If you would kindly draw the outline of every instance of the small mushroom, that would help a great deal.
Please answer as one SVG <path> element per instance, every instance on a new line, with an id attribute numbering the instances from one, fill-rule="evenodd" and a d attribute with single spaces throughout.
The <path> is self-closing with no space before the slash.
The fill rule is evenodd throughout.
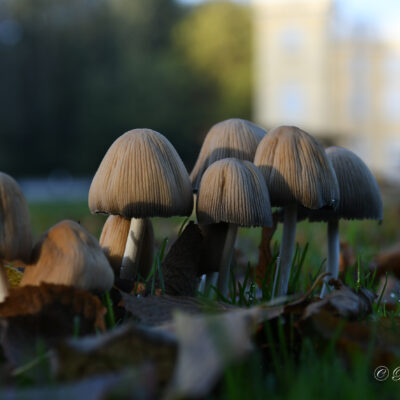
<path id="1" fill-rule="evenodd" d="M 110 215 L 107 219 L 102 231 L 99 241 L 101 246 L 113 269 L 116 276 L 119 276 L 120 269 L 130 228 L 131 221 L 122 217 L 115 215 Z M 142 245 L 143 247 L 140 253 L 140 257 L 138 263 L 138 273 L 144 278 L 146 278 L 150 272 L 153 263 L 154 243 L 154 233 L 152 224 L 149 219 L 144 219 L 145 223 Z"/>
<path id="2" fill-rule="evenodd" d="M 323 148 L 312 136 L 296 127 L 290 126 L 281 126 L 270 131 L 260 143 L 257 149 L 254 161 L 255 165 L 259 168 L 265 179 L 269 190 L 272 206 L 284 206 L 284 220 L 283 235 L 280 250 L 280 264 L 276 270 L 280 269 L 280 279 L 278 291 L 278 296 L 287 294 L 294 247 L 298 204 L 314 210 L 326 206 L 335 207 L 339 199 L 339 189 L 333 168 L 327 157 Z"/>
<path id="3" fill-rule="evenodd" d="M 8 282 L 6 273 L 2 264 L 5 260 L 10 261 L 15 261 L 19 260 L 25 263 L 29 261 L 32 248 L 32 236 L 30 224 L 28 205 L 22 192 L 16 181 L 10 176 L 0 171 L 0 303 L 4 300 L 8 293 Z"/>
<path id="4" fill-rule="evenodd" d="M 21 281 L 21 286 L 28 285 L 38 285 L 42 282 L 57 284 L 62 284 L 90 291 L 101 292 L 108 290 L 112 287 L 114 279 L 113 271 L 96 238 L 88 232 L 80 225 L 73 221 L 65 220 L 60 222 L 47 231 L 40 239 L 33 249 L 31 264 L 27 265 Z"/>
<path id="5" fill-rule="evenodd" d="M 338 278 L 339 268 L 340 247 L 339 234 L 339 219 L 343 219 L 352 220 L 373 219 L 381 221 L 383 217 L 383 207 L 381 195 L 378 183 L 371 172 L 363 161 L 355 154 L 349 150 L 338 146 L 333 146 L 326 149 L 326 153 L 335 171 L 339 186 L 340 194 L 340 198 L 336 210 L 318 210 L 308 213 L 310 221 L 324 221 L 328 223 L 328 247 L 327 272 L 330 272 L 334 278 Z M 321 291 L 321 297 L 323 297 L 326 291 L 326 283 Z"/>
<path id="6" fill-rule="evenodd" d="M 138 271 L 138 267 L 146 223 L 144 219 L 152 217 L 188 216 L 192 213 L 193 201 L 191 186 L 189 176 L 183 163 L 173 146 L 162 134 L 149 129 L 135 129 L 125 133 L 114 142 L 105 155 L 93 179 L 89 193 L 89 207 L 92 213 L 103 213 L 121 216 L 131 220 L 130 229 L 120 270 L 120 277 L 124 279 L 134 279 Z"/>
<path id="7" fill-rule="evenodd" d="M 238 226 L 272 226 L 272 218 L 268 190 L 260 172 L 251 162 L 239 160 L 232 158 L 228 158 L 214 162 L 205 172 L 202 177 L 198 193 L 197 210 L 197 217 L 200 224 L 210 224 L 229 223 L 220 262 L 218 289 L 223 295 L 227 295 L 230 272 L 230 265 Z"/>
<path id="8" fill-rule="evenodd" d="M 194 192 L 198 191 L 201 179 L 204 172 L 212 163 L 221 159 L 230 158 L 234 158 L 242 160 L 253 161 L 256 150 L 259 143 L 266 133 L 266 131 L 260 127 L 249 121 L 237 118 L 232 118 L 220 122 L 212 126 L 205 138 L 197 160 L 190 176 Z M 222 224 L 204 226 L 200 226 L 205 240 L 207 250 L 211 247 L 222 250 L 219 241 L 219 237 L 224 243 L 226 234 L 220 230 L 226 231 L 227 227 Z M 220 255 L 215 251 L 206 251 L 202 258 L 202 264 L 208 269 L 207 273 L 206 286 L 216 283 L 219 267 Z"/>

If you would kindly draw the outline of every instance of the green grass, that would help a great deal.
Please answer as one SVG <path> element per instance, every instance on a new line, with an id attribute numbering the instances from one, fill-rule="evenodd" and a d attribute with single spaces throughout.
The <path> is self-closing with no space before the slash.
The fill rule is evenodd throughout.
<path id="1" fill-rule="evenodd" d="M 376 382 L 373 377 L 373 371 L 370 367 L 368 355 L 356 351 L 347 365 L 333 350 L 328 349 L 321 354 L 316 352 L 314 344 L 306 339 L 303 344 L 296 364 L 292 358 L 283 356 L 281 346 L 276 349 L 276 359 L 274 365 L 268 365 L 265 360 L 266 356 L 259 351 L 255 352 L 249 359 L 242 363 L 230 367 L 226 369 L 222 383 L 219 388 L 217 395 L 208 397 L 211 399 L 220 399 L 239 400 L 244 399 L 261 400 L 265 399 L 274 400 L 312 400 L 316 399 L 331 400 L 359 400 L 393 399 L 398 398 L 399 382 L 393 382 L 390 378 L 384 382 Z"/>
<path id="2" fill-rule="evenodd" d="M 276 326 L 273 334 L 269 323 L 264 326 L 264 343 L 268 346 L 267 350 L 257 347 L 251 357 L 226 369 L 222 379 L 211 399 L 283 399 L 288 400 L 341 399 L 348 400 L 396 399 L 400 390 L 400 382 L 393 382 L 390 378 L 384 383 L 374 381 L 370 353 L 354 351 L 346 361 L 335 350 L 335 338 L 323 345 L 318 345 L 305 336 L 299 348 L 294 349 L 291 334 L 287 335 L 287 331 L 292 332 L 294 320 L 290 319 Z M 345 281 L 351 287 L 366 287 L 373 290 L 376 286 L 375 276 L 367 271 L 368 265 L 376 253 L 400 240 L 400 214 L 397 205 L 388 205 L 385 210 L 385 221 L 380 225 L 373 221 L 341 221 L 340 226 L 341 240 L 347 242 L 353 248 L 356 259 L 354 267 L 346 274 Z M 325 268 L 326 248 L 326 224 L 301 222 L 297 226 L 297 247 L 289 284 L 290 292 L 303 292 L 309 288 L 316 277 Z M 261 235 L 261 228 L 239 229 L 236 245 L 238 269 L 245 271 L 244 278 L 238 282 L 235 274 L 231 275 L 230 290 L 234 294 L 229 301 L 216 293 L 215 297 L 234 304 L 247 307 L 271 299 L 271 287 L 263 284 L 261 300 L 256 298 L 256 286 L 252 279 L 252 269 L 256 266 L 258 258 L 258 247 Z M 69 218 L 79 222 L 95 236 L 99 236 L 106 217 L 90 214 L 86 203 L 43 203 L 30 205 L 33 230 L 36 237 L 61 220 Z M 152 271 L 147 279 L 148 284 L 153 284 L 157 274 L 162 283 L 161 262 L 169 247 L 179 235 L 187 218 L 153 218 L 155 236 L 156 254 Z M 397 309 L 386 310 L 386 305 L 379 300 L 374 306 L 371 321 L 389 317 L 392 321 L 400 315 L 400 303 Z M 109 329 L 115 325 L 110 298 L 106 296 L 104 302 L 107 309 L 106 324 Z M 272 244 L 277 255 L 281 229 L 279 225 Z M 78 321 L 75 334 L 80 334 Z M 398 326 L 393 322 L 394 330 Z"/>

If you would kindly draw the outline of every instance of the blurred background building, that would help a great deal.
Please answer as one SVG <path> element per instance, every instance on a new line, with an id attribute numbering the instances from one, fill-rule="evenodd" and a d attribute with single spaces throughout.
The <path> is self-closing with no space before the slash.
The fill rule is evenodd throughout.
<path id="1" fill-rule="evenodd" d="M 321 0 L 25 0 L 0 0 L 0 170 L 9 173 L 22 182 L 30 198 L 86 196 L 88 184 L 104 154 L 115 139 L 129 129 L 145 127 L 159 131 L 172 142 L 190 171 L 193 165 L 204 137 L 211 126 L 221 120 L 234 117 L 254 120 L 268 129 L 283 124 L 297 124 L 327 144 L 340 144 L 355 150 L 377 174 L 400 181 L 400 52 L 399 35 L 378 36 L 369 23 L 355 24 L 357 14 L 347 25 L 340 17 L 355 2 L 367 9 L 366 3 L 390 13 L 397 0 Z"/>
<path id="2" fill-rule="evenodd" d="M 284 124 L 293 124 L 302 127 L 321 140 L 327 145 L 338 144 L 352 149 L 381 177 L 400 181 L 400 37 L 395 35 L 387 36 L 378 35 L 369 25 L 353 25 L 349 31 L 337 13 L 337 3 L 333 0 L 255 0 L 254 5 L 255 54 L 254 119 L 262 125 L 272 127 Z"/>

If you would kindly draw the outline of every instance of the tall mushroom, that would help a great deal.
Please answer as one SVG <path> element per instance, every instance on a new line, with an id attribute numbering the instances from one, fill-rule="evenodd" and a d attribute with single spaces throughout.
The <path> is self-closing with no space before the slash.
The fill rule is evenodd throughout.
<path id="1" fill-rule="evenodd" d="M 189 216 L 193 208 L 193 202 L 191 186 L 189 176 L 178 154 L 170 142 L 161 134 L 149 129 L 135 129 L 127 132 L 114 141 L 104 157 L 93 179 L 89 193 L 89 207 L 92 213 L 103 213 L 122 216 L 131 220 L 130 229 L 121 266 L 120 277 L 124 279 L 134 279 L 138 270 L 138 262 L 142 245 L 144 229 L 146 225 L 144 219 L 152 217 Z"/>
<path id="2" fill-rule="evenodd" d="M 99 241 L 102 248 L 113 269 L 116 276 L 119 276 L 120 269 L 130 228 L 131 221 L 117 215 L 110 215 L 107 219 L 103 227 Z M 149 219 L 144 219 L 145 225 L 142 243 L 143 245 L 138 262 L 139 267 L 138 272 L 143 278 L 146 278 L 150 272 L 153 263 L 154 243 L 154 233 L 152 224 Z"/>
<path id="3" fill-rule="evenodd" d="M 269 190 L 272 206 L 284 206 L 284 220 L 283 235 L 280 250 L 280 277 L 278 295 L 285 295 L 288 288 L 291 266 L 294 250 L 294 246 L 298 204 L 310 209 L 317 209 L 327 206 L 335 206 L 339 199 L 339 190 L 335 174 L 322 146 L 309 134 L 294 126 L 281 126 L 270 131 L 260 143 L 257 149 L 254 162 L 259 168 L 265 179 Z"/>
<path id="4" fill-rule="evenodd" d="M 31 231 L 28 207 L 24 196 L 18 184 L 12 177 L 0 171 L 0 302 L 2 302 L 8 293 L 8 282 L 5 270 L 2 264 L 5 260 L 9 261 L 20 260 L 25 263 L 29 261 L 32 248 L 32 235 Z"/>
<path id="5" fill-rule="evenodd" d="M 74 221 L 66 220 L 60 222 L 47 231 L 40 239 L 33 249 L 31 264 L 26 266 L 21 282 L 21 286 L 30 285 L 38 285 L 42 282 L 57 284 L 62 284 L 90 291 L 103 292 L 110 289 L 113 285 L 114 277 L 113 271 L 96 238 L 88 232 L 80 225 Z"/>
<path id="6" fill-rule="evenodd" d="M 326 153 L 335 171 L 339 186 L 340 194 L 340 198 L 336 210 L 318 210 L 308 213 L 310 221 L 324 221 L 328 223 L 327 231 L 328 241 L 327 273 L 329 271 L 334 278 L 338 278 L 339 268 L 340 245 L 339 238 L 339 219 L 353 220 L 370 219 L 382 220 L 383 216 L 383 207 L 381 195 L 378 183 L 371 172 L 363 161 L 355 154 L 349 150 L 341 147 L 334 146 L 326 149 Z M 325 294 L 326 288 L 326 283 L 321 291 L 321 298 Z"/>
<path id="7" fill-rule="evenodd" d="M 260 172 L 250 161 L 243 161 L 232 158 L 228 158 L 214 162 L 204 173 L 200 183 L 197 205 L 197 217 L 200 224 L 214 224 L 227 223 L 228 227 L 220 263 L 218 289 L 223 295 L 227 294 L 231 260 L 238 226 L 272 226 L 272 220 L 268 190 Z"/>

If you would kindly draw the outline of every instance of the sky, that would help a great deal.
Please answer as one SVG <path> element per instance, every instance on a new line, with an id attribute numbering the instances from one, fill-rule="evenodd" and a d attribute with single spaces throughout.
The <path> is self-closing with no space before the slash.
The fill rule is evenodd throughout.
<path id="1" fill-rule="evenodd" d="M 380 35 L 385 36 L 389 36 L 394 34 L 400 36 L 400 0 L 336 0 L 340 14 L 347 22 L 362 22 L 366 24 L 372 24 Z M 208 0 L 178 0 L 182 3 L 191 4 L 197 4 Z M 247 3 L 251 3 L 252 0 L 235 0 L 238 2 Z"/>

